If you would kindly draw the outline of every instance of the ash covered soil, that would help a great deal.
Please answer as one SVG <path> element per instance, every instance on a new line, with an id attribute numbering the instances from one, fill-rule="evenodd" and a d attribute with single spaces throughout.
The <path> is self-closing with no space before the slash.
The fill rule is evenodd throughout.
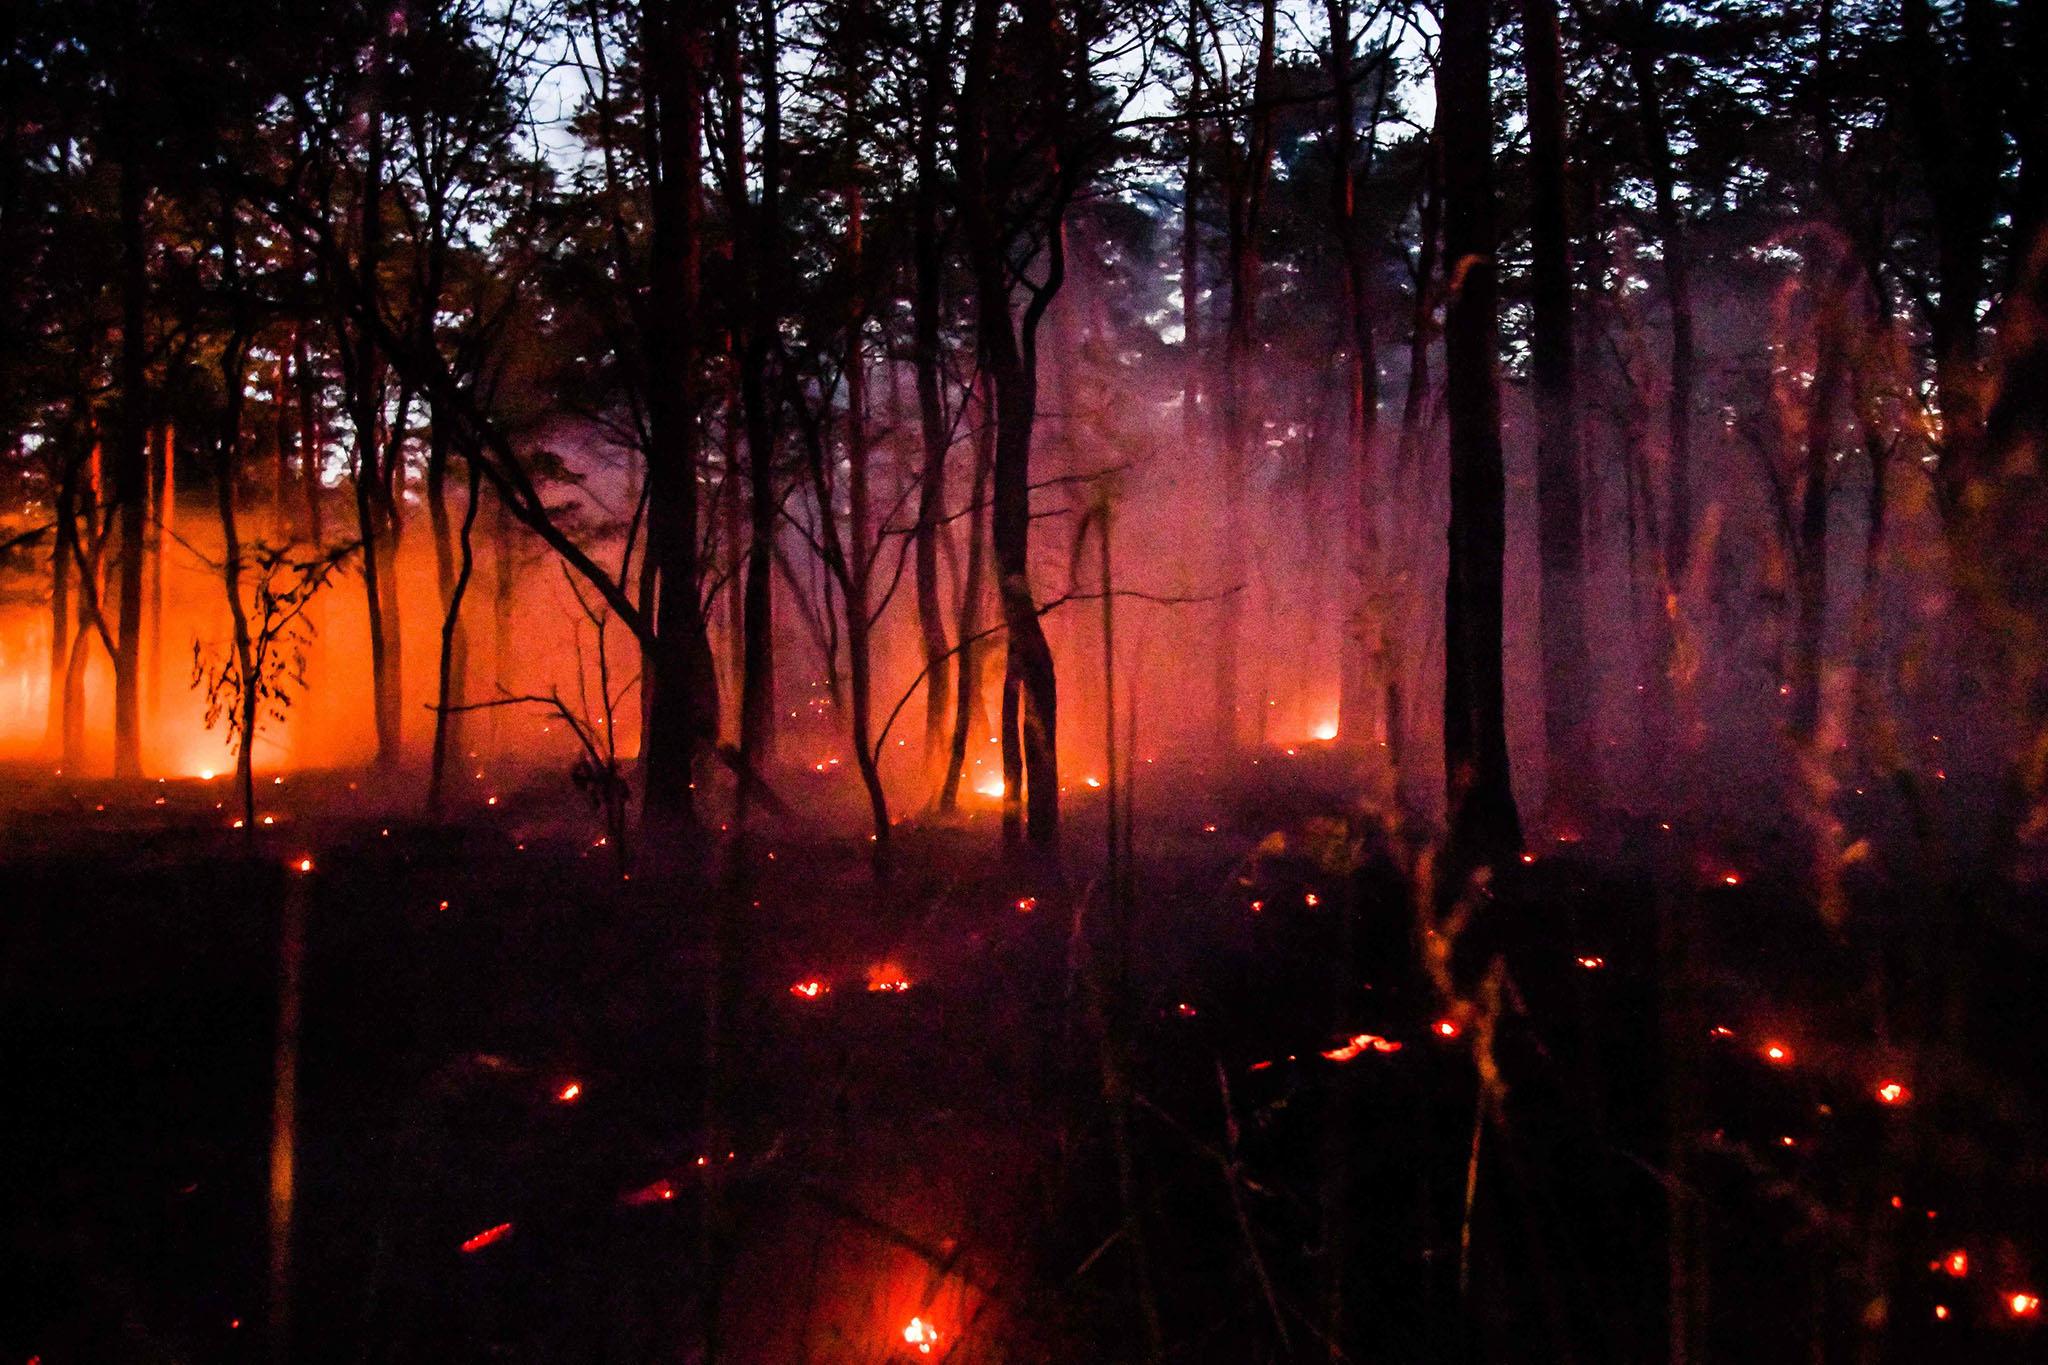
<path id="1" fill-rule="evenodd" d="M 297 895 L 305 917 L 286 1358 L 313 1361 L 864 1361 L 1659 1360 L 1667 1355 L 1675 1279 L 1694 1356 L 1747 1360 L 2041 1360 L 2044 1208 L 2042 934 L 2038 895 L 1941 862 L 1870 858 L 1854 869 L 1840 927 L 1812 909 L 1795 840 L 1740 816 L 1614 817 L 1444 908 L 1416 892 L 1426 840 L 1347 810 L 1348 774 L 1329 756 L 1268 757 L 1229 776 L 1142 768 L 1130 923 L 1106 891 L 1100 794 L 1070 792 L 1063 858 L 1004 857 L 992 807 L 951 825 L 905 822 L 887 884 L 873 880 L 852 775 L 788 779 L 810 824 L 764 832 L 752 858 L 629 880 L 560 775 L 540 772 L 425 821 L 415 791 L 344 772 L 295 775 L 258 793 L 272 824 L 237 832 L 225 782 L 95 783 L 17 772 L 0 840 L 0 1184 L 0 1359 L 212 1361 L 272 1355 L 270 1200 L 283 907 Z"/>

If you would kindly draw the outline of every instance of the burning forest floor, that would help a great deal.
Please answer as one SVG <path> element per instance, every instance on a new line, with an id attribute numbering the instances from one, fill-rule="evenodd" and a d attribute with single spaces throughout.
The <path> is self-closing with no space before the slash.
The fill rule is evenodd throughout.
<path id="1" fill-rule="evenodd" d="M 16 1291 L 0 1314 L 0 1358 L 49 1362 L 263 1358 L 281 909 L 297 897 L 306 927 L 297 1083 L 290 1359 L 699 1361 L 857 1361 L 1660 1360 L 1679 1318 L 1689 1359 L 2039 1360 L 2048 1181 L 2038 1077 L 2048 1070 L 2038 896 L 2022 888 L 1859 863 L 1840 930 L 1825 928 L 1802 887 L 1797 839 L 1751 821 L 1614 818 L 1583 838 L 1545 846 L 1463 903 L 1434 911 L 1410 844 L 1345 813 L 1348 776 L 1331 756 L 1272 757 L 1222 783 L 1164 765 L 1143 770 L 1128 967 L 1119 980 L 1100 870 L 1101 798 L 1074 793 L 1062 866 L 1004 860 L 990 811 L 952 827 L 903 825 L 892 881 L 878 888 L 852 819 L 775 833 L 745 878 L 623 880 L 591 817 L 561 805 L 561 776 L 538 772 L 435 822 L 364 774 L 295 774 L 259 793 L 269 825 L 232 831 L 223 781 L 114 784 L 19 774 L 0 835 L 1 1269 Z M 707 1105 L 707 924 L 733 926 L 716 957 L 728 1004 Z M 852 810 L 851 774 L 801 804 Z"/>

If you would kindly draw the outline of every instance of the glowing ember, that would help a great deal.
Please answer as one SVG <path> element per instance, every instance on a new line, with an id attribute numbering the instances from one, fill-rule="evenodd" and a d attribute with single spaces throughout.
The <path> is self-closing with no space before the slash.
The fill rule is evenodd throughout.
<path id="1" fill-rule="evenodd" d="M 1021 913 L 1029 913 L 1035 910 L 1038 904 L 1037 898 L 1033 896 L 1027 896 L 1019 899 L 1015 904 L 1016 909 Z"/>
<path id="2" fill-rule="evenodd" d="M 1461 1027 L 1454 1019 L 1444 1018 L 1437 1021 L 1433 1026 L 1433 1031 L 1439 1036 L 1447 1039 L 1457 1037 L 1462 1031 Z"/>
<path id="3" fill-rule="evenodd" d="M 903 1338 L 905 1342 L 916 1347 L 920 1354 L 931 1354 L 939 1339 L 939 1334 L 933 1325 L 924 1321 L 921 1317 L 913 1317 L 910 1322 L 903 1330 Z"/>
<path id="4" fill-rule="evenodd" d="M 1603 957 L 1597 956 L 1581 956 L 1576 959 L 1578 965 L 1587 970 L 1600 970 L 1606 965 Z"/>
<path id="5" fill-rule="evenodd" d="M 571 1081 L 557 1092 L 556 1099 L 563 1103 L 571 1103 L 579 1099 L 583 1092 L 580 1083 Z"/>
<path id="6" fill-rule="evenodd" d="M 675 1197 L 675 1188 L 670 1180 L 663 1178 L 624 1195 L 621 1202 L 629 1206 L 643 1206 L 651 1204 L 672 1201 Z"/>
<path id="7" fill-rule="evenodd" d="M 1724 1026 L 1717 1025 L 1711 1027 L 1709 1031 L 1711 1036 L 1724 1039 L 1734 1037 L 1734 1031 Z"/>
<path id="8" fill-rule="evenodd" d="M 1197 1016 L 1198 1012 L 1194 1006 L 1186 1002 L 1179 1002 L 1175 1008 L 1178 1016 L 1184 1018 L 1192 1018 Z"/>
<path id="9" fill-rule="evenodd" d="M 1930 1268 L 1936 1269 L 1952 1278 L 1966 1278 L 1969 1274 L 1970 1262 L 1967 1250 L 1957 1248 Z"/>
<path id="10" fill-rule="evenodd" d="M 1312 909 L 1318 907 L 1320 903 L 1320 898 L 1315 892 L 1305 894 L 1304 899 L 1305 906 Z"/>
<path id="11" fill-rule="evenodd" d="M 1782 1065 L 1790 1065 L 1793 1060 L 1793 1053 L 1788 1046 L 1778 1042 L 1773 1042 L 1765 1044 L 1761 1051 L 1764 1058 L 1773 1064 Z"/>
<path id="12" fill-rule="evenodd" d="M 1533 865 L 1536 860 L 1534 853 L 1524 853 L 1521 856 L 1520 860 L 1525 865 Z"/>
<path id="13" fill-rule="evenodd" d="M 1324 1051 L 1320 1054 L 1327 1060 L 1339 1063 L 1349 1062 L 1369 1050 L 1384 1053 L 1398 1052 L 1404 1046 L 1399 1042 L 1369 1033 L 1362 1033 L 1353 1036 L 1338 1048 Z"/>
<path id="14" fill-rule="evenodd" d="M 465 1254 L 473 1253 L 504 1239 L 512 1233 L 514 1225 L 510 1221 L 487 1229 L 462 1242 L 460 1249 Z"/>
<path id="15" fill-rule="evenodd" d="M 2025 1292 L 2014 1292 L 2008 1296 L 2007 1305 L 2012 1316 L 2023 1318 L 2038 1316 L 2041 1301 L 2038 1296 Z"/>
<path id="16" fill-rule="evenodd" d="M 1946 1321 L 1950 1315 L 1950 1311 L 1946 1305 L 1937 1304 L 1934 1308 L 1934 1315 L 1937 1320 Z"/>
<path id="17" fill-rule="evenodd" d="M 900 993 L 909 989 L 911 984 L 899 966 L 892 963 L 882 963 L 869 967 L 867 975 L 867 990 L 872 993 Z"/>
<path id="18" fill-rule="evenodd" d="M 1876 1088 L 1876 1096 L 1880 1102 L 1889 1105 L 1899 1105 L 1905 1103 L 1909 1096 L 1908 1090 L 1902 1083 L 1895 1081 L 1885 1081 Z"/>
<path id="19" fill-rule="evenodd" d="M 1733 872 L 1728 872 L 1723 875 L 1721 879 L 1724 885 L 1732 887 L 1739 885 L 1740 881 L 1739 875 Z"/>
<path id="20" fill-rule="evenodd" d="M 830 991 L 829 984 L 819 979 L 810 979 L 793 984 L 789 989 L 791 994 L 807 999 L 814 1000 Z"/>

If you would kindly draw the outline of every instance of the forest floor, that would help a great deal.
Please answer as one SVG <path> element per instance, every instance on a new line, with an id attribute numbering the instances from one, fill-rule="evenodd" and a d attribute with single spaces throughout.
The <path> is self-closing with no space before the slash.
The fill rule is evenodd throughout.
<path id="1" fill-rule="evenodd" d="M 2041 1360 L 2048 1193 L 2039 1075 L 2048 1074 L 2043 925 L 2034 893 L 1960 877 L 1858 872 L 1844 929 L 1828 930 L 1809 905 L 1794 839 L 1755 820 L 1615 818 L 1504 873 L 1457 918 L 1418 927 L 1416 846 L 1346 816 L 1350 774 L 1325 754 L 1213 773 L 1143 769 L 1128 972 L 1115 976 L 1098 793 L 1071 793 L 1063 862 L 1004 858 L 992 809 L 953 826 L 904 824 L 890 883 L 874 883 L 850 772 L 795 793 L 811 827 L 775 831 L 748 874 L 627 881 L 558 773 L 535 772 L 439 821 L 363 773 L 294 774 L 258 793 L 272 824 L 235 832 L 225 781 L 118 784 L 14 772 L 0 839 L 0 1298 L 0 1361 L 263 1359 L 280 909 L 295 895 L 306 912 L 289 1359 L 580 1361 L 732 1361 L 1136 1361 L 1169 1360 L 1661 1360 L 1676 1269 L 1692 1360 Z M 714 959 L 726 984 L 716 1089 L 707 1105 L 706 990 Z M 1447 977 L 1424 970 L 1431 927 L 1446 948 Z M 704 926 L 734 926 L 714 956 Z"/>

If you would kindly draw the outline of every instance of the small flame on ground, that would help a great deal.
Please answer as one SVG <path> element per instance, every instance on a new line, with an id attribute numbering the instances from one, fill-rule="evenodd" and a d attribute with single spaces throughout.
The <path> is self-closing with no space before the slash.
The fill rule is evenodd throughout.
<path id="1" fill-rule="evenodd" d="M 793 984 L 789 989 L 791 994 L 807 999 L 815 1000 L 830 991 L 830 984 L 818 979 L 809 979 Z"/>
<path id="2" fill-rule="evenodd" d="M 474 1235 L 462 1243 L 460 1249 L 465 1254 L 473 1253 L 504 1239 L 512 1233 L 514 1225 L 509 1221 L 487 1229 Z"/>
<path id="3" fill-rule="evenodd" d="M 1967 1278 L 1970 1268 L 1970 1262 L 1967 1250 L 1957 1249 L 1929 1267 L 1953 1278 Z"/>
<path id="4" fill-rule="evenodd" d="M 908 990 L 911 984 L 907 977 L 898 966 L 892 963 L 882 963 L 869 967 L 867 974 L 867 990 L 872 993 L 898 993 Z"/>
<path id="5" fill-rule="evenodd" d="M 2038 1315 L 2041 1301 L 2037 1295 L 2025 1292 L 2014 1292 L 2008 1296 L 2007 1305 L 2013 1317 L 2033 1317 Z"/>
<path id="6" fill-rule="evenodd" d="M 930 1354 L 939 1339 L 939 1334 L 933 1325 L 924 1321 L 921 1317 L 913 1317 L 910 1322 L 903 1330 L 903 1341 L 916 1347 L 920 1354 Z"/>
<path id="7" fill-rule="evenodd" d="M 1433 1026 L 1434 1033 L 1442 1037 L 1448 1039 L 1457 1037 L 1461 1031 L 1461 1027 L 1455 1020 L 1448 1018 L 1441 1018 Z"/>
<path id="8" fill-rule="evenodd" d="M 974 785 L 974 790 L 981 795 L 992 798 L 1001 798 L 1005 793 L 1005 785 L 1003 780 L 1000 776 L 992 774 L 978 779 Z"/>
<path id="9" fill-rule="evenodd" d="M 557 1093 L 556 1098 L 559 1102 L 570 1103 L 579 1099 L 582 1093 L 582 1088 L 579 1082 L 571 1081 L 560 1089 Z"/>
<path id="10" fill-rule="evenodd" d="M 1790 1065 L 1793 1059 L 1793 1053 L 1789 1047 L 1779 1042 L 1769 1042 L 1762 1049 L 1762 1054 L 1765 1059 L 1775 1064 L 1782 1065 Z"/>
<path id="11" fill-rule="evenodd" d="M 1021 913 L 1029 913 L 1037 909 L 1038 901 L 1035 896 L 1026 896 L 1017 900 L 1014 907 Z"/>
<path id="12" fill-rule="evenodd" d="M 1596 955 L 1581 956 L 1576 959 L 1578 965 L 1587 970 L 1600 970 L 1606 966 L 1604 958 Z"/>
<path id="13" fill-rule="evenodd" d="M 1310 732 L 1312 739 L 1327 742 L 1335 739 L 1339 733 L 1337 721 L 1324 720 L 1313 726 Z"/>
<path id="14" fill-rule="evenodd" d="M 1885 1081 L 1876 1088 L 1876 1097 L 1880 1102 L 1889 1105 L 1904 1104 L 1909 1097 L 1909 1091 L 1902 1083 L 1895 1081 Z"/>
<path id="15" fill-rule="evenodd" d="M 305 856 L 296 861 L 293 866 L 296 871 L 302 874 L 310 874 L 314 869 L 314 860 L 309 856 Z"/>
<path id="16" fill-rule="evenodd" d="M 1402 1043 L 1369 1033 L 1361 1033 L 1353 1036 L 1338 1048 L 1323 1051 L 1321 1055 L 1328 1060 L 1339 1063 L 1349 1062 L 1369 1050 L 1384 1053 L 1400 1052 Z"/>

